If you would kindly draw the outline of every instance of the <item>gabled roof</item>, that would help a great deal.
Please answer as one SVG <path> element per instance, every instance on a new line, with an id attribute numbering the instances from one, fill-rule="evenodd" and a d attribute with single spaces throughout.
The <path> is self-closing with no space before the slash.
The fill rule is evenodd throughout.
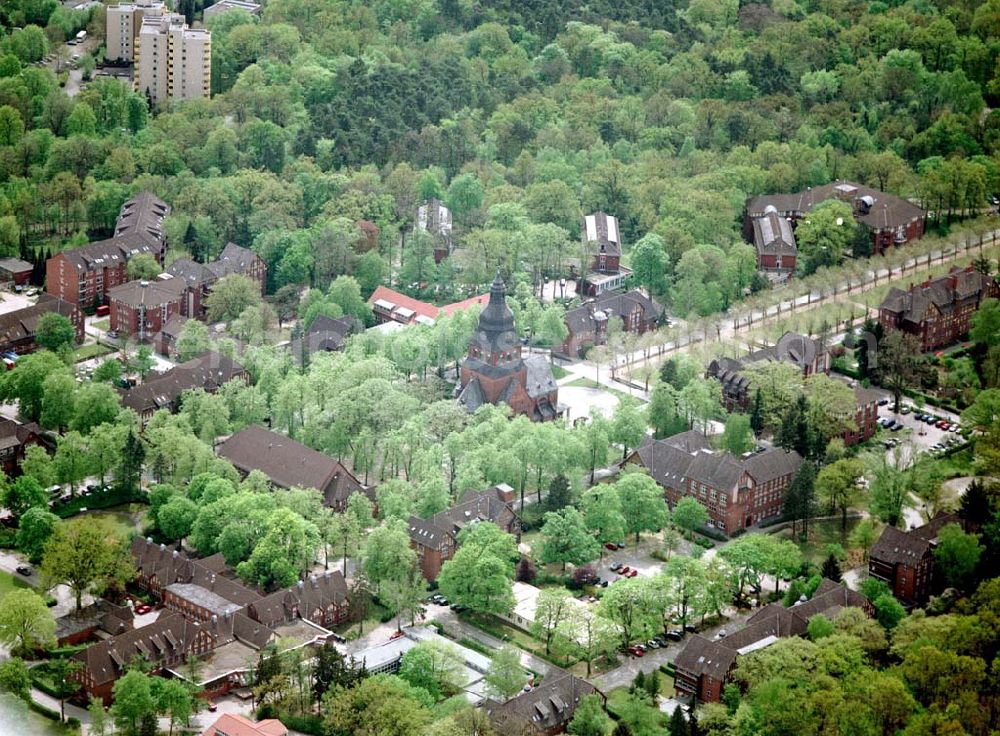
<path id="1" fill-rule="evenodd" d="M 880 307 L 881 310 L 898 314 L 904 319 L 917 324 L 937 312 L 945 316 L 953 312 L 959 303 L 971 298 L 979 301 L 986 296 L 993 282 L 993 278 L 980 273 L 970 266 L 964 269 L 955 266 L 946 275 L 911 287 L 906 291 L 893 287 L 887 294 Z"/>
<path id="2" fill-rule="evenodd" d="M 620 256 L 622 251 L 621 237 L 618 220 L 615 216 L 599 211 L 583 218 L 582 231 L 582 238 L 584 243 L 593 243 L 590 253 L 601 253 L 612 256 Z"/>
<path id="3" fill-rule="evenodd" d="M 107 295 L 109 302 L 118 302 L 135 309 L 144 307 L 148 309 L 157 309 L 164 305 L 183 300 L 187 285 L 183 280 L 171 277 L 166 279 L 142 280 L 136 280 L 125 283 L 108 290 Z"/>
<path id="4" fill-rule="evenodd" d="M 526 723 L 539 732 L 561 729 L 571 721 L 582 698 L 595 693 L 600 694 L 596 687 L 590 683 L 569 673 L 551 666 L 540 685 L 527 692 L 522 692 L 503 703 L 488 699 L 484 704 L 487 713 L 494 722 L 512 718 Z"/>
<path id="5" fill-rule="evenodd" d="M 76 311 L 76 306 L 48 294 L 42 294 L 35 305 L 0 314 L 0 344 L 12 343 L 33 337 L 36 333 L 38 322 L 42 316 L 50 312 L 54 312 L 71 319 Z"/>
<path id="6" fill-rule="evenodd" d="M 853 182 L 838 180 L 819 187 L 813 187 L 797 193 L 765 195 L 752 198 L 747 202 L 747 214 L 751 217 L 763 216 L 769 207 L 773 207 L 778 213 L 801 217 L 826 200 L 838 199 L 852 206 L 855 219 L 874 230 L 896 229 L 924 217 L 925 211 L 905 199 Z"/>
<path id="7" fill-rule="evenodd" d="M 796 241 L 790 224 L 785 217 L 778 215 L 776 211 L 768 211 L 764 216 L 753 218 L 754 243 L 758 257 L 766 255 L 777 256 L 795 256 L 797 252 Z"/>
<path id="8" fill-rule="evenodd" d="M 914 566 L 930 553 L 936 544 L 937 536 L 941 528 L 950 523 L 960 523 L 960 519 L 956 514 L 943 514 L 938 515 L 928 523 L 905 532 L 893 527 L 886 527 L 870 551 L 870 558 L 891 565 L 901 564 L 909 566 Z"/>
<path id="9" fill-rule="evenodd" d="M 238 274 L 247 275 L 254 263 L 261 260 L 257 254 L 250 250 L 229 242 L 220 254 L 218 259 L 207 264 L 206 267 L 219 278 L 232 274 Z"/>
<path id="10" fill-rule="evenodd" d="M 218 278 L 214 272 L 206 266 L 186 257 L 177 259 L 167 268 L 166 272 L 182 280 L 191 287 L 200 287 L 214 282 Z"/>
<path id="11" fill-rule="evenodd" d="M 551 364 L 545 356 L 539 355 L 530 355 L 523 360 L 526 370 L 526 381 L 525 388 L 528 394 L 533 400 L 557 390 L 557 384 L 553 374 Z"/>
<path id="12" fill-rule="evenodd" d="M 123 204 L 116 222 L 115 233 L 116 237 L 129 234 L 136 234 L 143 238 L 153 246 L 158 248 L 165 238 L 162 228 L 163 219 L 170 214 L 171 210 L 170 206 L 150 192 L 140 192 Z"/>
<path id="13" fill-rule="evenodd" d="M 267 719 L 255 722 L 239 714 L 226 713 L 221 716 L 203 732 L 201 736 L 286 736 L 290 732 L 278 719 Z"/>
<path id="14" fill-rule="evenodd" d="M 325 610 L 331 605 L 339 607 L 346 605 L 348 591 L 346 581 L 340 571 L 328 571 L 321 575 L 310 575 L 308 579 L 259 599 L 249 605 L 248 612 L 252 618 L 268 626 L 274 626 L 292 617 L 293 610 L 297 611 L 300 617 L 308 619 L 315 609 Z"/>
<path id="15" fill-rule="evenodd" d="M 634 289 L 627 292 L 606 292 L 595 299 L 566 312 L 564 316 L 564 320 L 571 335 L 594 331 L 599 322 L 605 322 L 611 317 L 624 318 L 632 313 L 636 307 L 640 308 L 643 320 L 658 319 L 663 312 L 661 305 L 639 289 Z"/>
<path id="16" fill-rule="evenodd" d="M 427 519 L 411 516 L 409 522 L 410 539 L 423 547 L 438 548 L 446 537 L 457 537 L 458 533 L 469 524 L 480 521 L 491 521 L 504 529 L 507 521 L 516 517 L 511 504 L 502 499 L 502 494 L 512 493 L 512 489 L 503 483 L 481 492 L 468 491 L 456 505 Z"/>
<path id="17" fill-rule="evenodd" d="M 64 258 L 80 272 L 120 266 L 134 256 L 144 252 L 153 255 L 159 251 L 141 232 L 127 232 L 109 239 L 93 242 L 79 248 L 63 251 L 52 258 Z"/>
<path id="18" fill-rule="evenodd" d="M 162 408 L 171 408 L 185 391 L 201 388 L 209 392 L 214 392 L 227 382 L 246 374 L 242 365 L 223 355 L 211 351 L 172 368 L 162 375 L 150 377 L 142 384 L 122 392 L 122 404 L 140 414 Z"/>
<path id="19" fill-rule="evenodd" d="M 269 477 L 274 484 L 282 488 L 300 487 L 318 489 L 328 504 L 344 503 L 352 493 L 364 490 L 359 481 L 335 459 L 280 434 L 256 425 L 252 425 L 226 439 L 218 448 L 218 455 L 231 461 L 236 468 L 244 472 L 259 470 Z"/>

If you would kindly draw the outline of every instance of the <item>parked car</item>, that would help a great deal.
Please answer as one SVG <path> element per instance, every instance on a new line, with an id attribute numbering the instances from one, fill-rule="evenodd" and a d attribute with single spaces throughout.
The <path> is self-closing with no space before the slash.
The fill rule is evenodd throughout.
<path id="1" fill-rule="evenodd" d="M 878 406 L 884 406 L 888 404 L 889 403 L 889 399 L 887 398 L 883 398 L 878 400 Z"/>
<path id="2" fill-rule="evenodd" d="M 629 653 L 636 657 L 643 657 L 645 652 L 643 649 L 638 646 L 633 646 L 628 649 Z"/>
<path id="3" fill-rule="evenodd" d="M 904 425 L 900 424 L 894 424 L 896 425 L 892 427 L 891 426 L 890 431 L 897 432 L 901 430 L 902 430 Z"/>
<path id="4" fill-rule="evenodd" d="M 647 648 L 652 649 L 656 649 L 660 648 L 659 642 L 655 639 L 650 639 L 646 644 Z"/>
<path id="5" fill-rule="evenodd" d="M 16 568 L 16 572 L 21 575 L 26 577 L 32 575 L 33 571 L 31 567 L 27 565 L 18 565 Z"/>
<path id="6" fill-rule="evenodd" d="M 402 637 L 404 635 L 402 631 L 400 630 L 395 630 L 390 636 L 388 641 L 392 641 Z"/>
<path id="7" fill-rule="evenodd" d="M 697 628 L 695 625 L 691 624 L 686 624 L 684 627 L 685 631 L 689 632 L 690 633 L 695 633 L 697 632 Z"/>
<path id="8" fill-rule="evenodd" d="M 618 548 L 616 543 L 610 542 L 606 542 L 604 546 L 608 550 L 612 551 L 616 551 Z"/>
<path id="9" fill-rule="evenodd" d="M 617 571 L 620 575 L 627 576 L 631 569 L 628 565 L 622 565 Z"/>
<path id="10" fill-rule="evenodd" d="M 637 570 L 633 569 L 629 569 L 624 575 L 627 577 L 632 578 L 636 577 L 638 573 Z"/>
<path id="11" fill-rule="evenodd" d="M 672 641 L 681 641 L 683 638 L 683 632 L 676 630 L 671 630 L 664 633 L 666 638 Z"/>
<path id="12" fill-rule="evenodd" d="M 622 569 L 623 565 L 622 563 L 618 562 L 616 562 L 609 566 L 609 569 L 613 572 L 618 572 Z"/>
<path id="13" fill-rule="evenodd" d="M 910 413 L 912 409 L 908 406 L 903 406 L 900 411 L 901 414 L 906 415 Z"/>

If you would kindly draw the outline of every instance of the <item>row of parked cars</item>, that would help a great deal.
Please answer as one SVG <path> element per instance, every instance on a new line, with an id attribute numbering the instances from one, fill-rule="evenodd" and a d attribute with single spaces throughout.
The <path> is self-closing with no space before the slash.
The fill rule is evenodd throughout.
<path id="1" fill-rule="evenodd" d="M 629 566 L 622 563 L 614 563 L 608 568 L 613 572 L 617 573 L 621 577 L 632 578 L 636 577 L 638 573 L 637 570 L 633 569 Z"/>
<path id="2" fill-rule="evenodd" d="M 433 604 L 441 606 L 449 606 L 449 601 L 443 596 L 439 594 L 434 594 L 428 600 Z M 465 606 L 458 604 L 450 604 L 450 608 L 457 613 L 467 610 Z"/>
<path id="3" fill-rule="evenodd" d="M 53 485 L 49 490 L 50 499 L 49 504 L 50 508 L 68 504 L 75 499 L 60 485 Z M 86 498 L 110 492 L 112 489 L 110 485 L 87 484 L 85 487 L 78 490 L 76 496 Z"/>
<path id="4" fill-rule="evenodd" d="M 629 647 L 628 652 L 636 657 L 642 657 L 648 651 L 661 648 L 668 646 L 670 642 L 680 642 L 688 632 L 693 633 L 697 631 L 694 625 L 689 624 L 684 627 L 668 630 L 661 636 L 655 637 L 644 643 L 640 643 Z"/>

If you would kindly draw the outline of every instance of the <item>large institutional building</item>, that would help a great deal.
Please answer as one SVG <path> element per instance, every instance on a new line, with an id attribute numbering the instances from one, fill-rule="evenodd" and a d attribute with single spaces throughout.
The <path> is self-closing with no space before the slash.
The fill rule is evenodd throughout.
<path id="1" fill-rule="evenodd" d="M 544 421 L 562 418 L 566 408 L 558 403 L 558 389 L 548 360 L 542 355 L 522 356 L 522 346 L 516 331 L 513 313 L 507 304 L 505 283 L 498 273 L 491 286 L 489 301 L 481 313 L 478 326 L 471 339 L 468 354 L 460 368 L 458 401 L 470 414 L 487 402 L 494 405 L 506 403 L 514 415 L 524 415 L 533 421 Z"/>

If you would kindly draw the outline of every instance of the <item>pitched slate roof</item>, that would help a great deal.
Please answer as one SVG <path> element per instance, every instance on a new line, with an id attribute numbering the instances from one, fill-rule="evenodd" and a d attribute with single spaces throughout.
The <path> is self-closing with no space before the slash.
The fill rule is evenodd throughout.
<path id="1" fill-rule="evenodd" d="M 992 281 L 992 277 L 980 273 L 971 267 L 964 269 L 954 266 L 947 275 L 911 287 L 907 292 L 894 287 L 890 289 L 879 309 L 902 315 L 902 318 L 915 323 L 919 323 L 936 311 L 946 316 L 955 310 L 957 304 L 971 298 L 979 300 L 985 297 Z"/>
<path id="2" fill-rule="evenodd" d="M 754 243 L 758 256 L 795 256 L 797 252 L 796 241 L 790 224 L 786 219 L 770 209 L 765 215 L 753 219 Z"/>
<path id="3" fill-rule="evenodd" d="M 301 487 L 316 489 L 323 493 L 327 505 L 344 504 L 352 493 L 364 491 L 359 481 L 336 460 L 278 433 L 270 431 L 256 425 L 252 425 L 226 439 L 218 448 L 218 454 L 232 462 L 237 469 L 247 473 L 253 470 L 261 470 L 276 485 L 283 488 Z"/>
<path id="4" fill-rule="evenodd" d="M 180 364 L 160 375 L 148 378 L 144 383 L 122 392 L 122 404 L 140 414 L 162 408 L 171 408 L 185 391 L 200 388 L 212 393 L 229 381 L 245 375 L 245 370 L 242 365 L 223 355 L 211 351 Z"/>
<path id="5" fill-rule="evenodd" d="M 0 449 L 8 449 L 14 447 L 19 447 L 33 440 L 38 440 L 41 429 L 37 424 L 23 424 L 14 420 L 4 417 L 0 417 Z"/>
<path id="6" fill-rule="evenodd" d="M 249 605 L 248 612 L 251 617 L 268 626 L 273 626 L 289 619 L 294 609 L 304 618 L 308 618 L 315 610 L 326 610 L 328 606 L 333 605 L 339 607 L 347 604 L 348 587 L 341 571 L 328 571 L 320 575 L 311 575 L 308 579 L 259 599 Z"/>
<path id="7" fill-rule="evenodd" d="M 225 576 L 221 572 L 227 568 L 218 564 L 220 556 L 214 556 L 200 560 L 191 559 L 177 550 L 173 550 L 164 545 L 156 545 L 149 539 L 135 537 L 132 542 L 130 550 L 138 572 L 142 576 L 148 578 L 155 576 L 161 587 L 165 588 L 176 583 L 195 585 L 241 607 L 248 605 L 261 597 L 259 592 Z M 179 589 L 182 593 L 188 589 Z"/>
<path id="8" fill-rule="evenodd" d="M 919 207 L 900 197 L 849 181 L 839 180 L 822 186 L 810 188 L 797 193 L 765 195 L 752 198 L 747 202 L 747 215 L 753 218 L 763 216 L 769 206 L 774 208 L 778 213 L 801 217 L 823 202 L 832 199 L 838 199 L 852 206 L 855 219 L 874 230 L 896 229 L 924 217 L 924 211 Z"/>
<path id="9" fill-rule="evenodd" d="M 182 300 L 187 287 L 183 280 L 174 278 L 166 279 L 136 280 L 125 283 L 108 290 L 107 294 L 108 300 L 120 302 L 132 308 L 144 307 L 148 309 L 156 309 L 163 305 Z"/>
<path id="10" fill-rule="evenodd" d="M 505 517 L 516 518 L 512 505 L 503 499 L 502 495 L 512 494 L 513 490 L 505 484 L 500 484 L 482 492 L 468 491 L 456 505 L 427 519 L 411 516 L 409 522 L 409 529 L 411 540 L 425 547 L 438 548 L 443 540 L 448 537 L 457 537 L 458 533 L 468 524 L 479 521 L 490 521 L 504 527 Z"/>
<path id="11" fill-rule="evenodd" d="M 98 628 L 111 635 L 117 635 L 132 627 L 134 616 L 133 610 L 126 606 L 120 606 L 104 599 L 98 598 L 92 604 L 85 606 L 79 611 L 72 611 L 56 619 L 56 628 L 55 635 L 59 640 L 90 629 Z"/>
<path id="12" fill-rule="evenodd" d="M 828 579 L 824 579 L 810 600 L 787 608 L 777 604 L 770 604 L 762 608 L 749 618 L 745 628 L 718 639 L 711 640 L 699 635 L 692 636 L 675 660 L 676 667 L 698 676 L 705 675 L 717 680 L 723 680 L 738 656 L 767 646 L 781 638 L 805 635 L 809 619 L 816 614 L 834 615 L 845 607 L 857 607 L 869 611 L 867 600 L 862 595 Z"/>
<path id="13" fill-rule="evenodd" d="M 75 311 L 75 307 L 71 304 L 48 294 L 42 294 L 35 305 L 0 314 L 0 345 L 16 342 L 32 337 L 36 334 L 38 322 L 42 316 L 50 312 L 54 312 L 71 319 Z"/>
<path id="14" fill-rule="evenodd" d="M 503 703 L 488 699 L 483 706 L 492 721 L 496 722 L 511 718 L 527 723 L 538 732 L 547 732 L 554 729 L 561 730 L 573 717 L 576 709 L 582 698 L 595 693 L 601 694 L 594 685 L 569 673 L 551 666 L 541 684 L 528 692 L 522 692 Z"/>
<path id="15" fill-rule="evenodd" d="M 158 249 L 164 238 L 162 227 L 163 219 L 170 214 L 171 210 L 170 206 L 150 192 L 140 192 L 123 204 L 116 222 L 115 233 L 116 237 L 128 234 L 136 234 L 145 239 Z"/>
<path id="16" fill-rule="evenodd" d="M 65 257 L 80 272 L 118 266 L 126 262 L 132 257 L 141 253 L 156 254 L 159 249 L 150 243 L 143 234 L 135 232 L 127 232 L 121 235 L 109 239 L 93 242 L 79 248 L 63 251 L 52 258 Z"/>
<path id="17" fill-rule="evenodd" d="M 232 274 L 240 274 L 247 275 L 253 264 L 260 258 L 257 254 L 250 250 L 229 242 L 220 254 L 218 259 L 207 264 L 206 267 L 219 278 Z"/>
<path id="18" fill-rule="evenodd" d="M 643 319 L 658 319 L 663 312 L 663 307 L 638 288 L 627 292 L 606 292 L 595 299 L 573 309 L 567 310 L 564 316 L 564 320 L 571 335 L 594 331 L 599 323 L 605 322 L 611 317 L 626 318 L 637 305 L 641 310 Z"/>
<path id="19" fill-rule="evenodd" d="M 779 448 L 771 448 L 744 458 L 737 458 L 728 453 L 713 451 L 708 439 L 693 430 L 660 440 L 647 440 L 636 452 L 638 459 L 658 484 L 679 490 L 684 488 L 689 479 L 723 490 L 734 488 L 743 474 L 747 473 L 759 484 L 796 472 L 803 460 L 797 453 Z"/>
<path id="20" fill-rule="evenodd" d="M 913 567 L 924 558 L 935 546 L 938 533 L 943 526 L 952 523 L 961 523 L 958 515 L 941 513 L 926 524 L 904 532 L 893 527 L 886 527 L 870 551 L 870 557 L 890 565 L 902 564 Z"/>
<path id="21" fill-rule="evenodd" d="M 582 238 L 585 243 L 594 243 L 591 253 L 602 253 L 613 256 L 620 256 L 622 251 L 622 244 L 618 221 L 615 216 L 599 211 L 583 218 L 582 229 Z"/>
<path id="22" fill-rule="evenodd" d="M 206 266 L 186 257 L 177 259 L 167 268 L 166 272 L 182 280 L 191 287 L 200 287 L 214 282 L 218 278 L 214 272 Z"/>

